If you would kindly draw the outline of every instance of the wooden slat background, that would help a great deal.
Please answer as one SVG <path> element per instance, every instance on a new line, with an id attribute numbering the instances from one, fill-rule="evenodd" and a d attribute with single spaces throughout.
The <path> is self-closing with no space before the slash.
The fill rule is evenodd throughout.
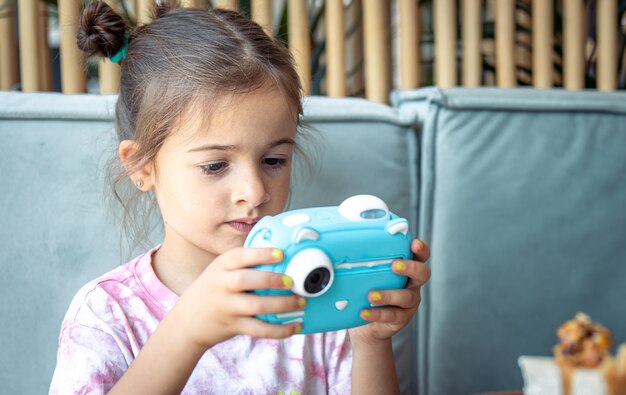
<path id="1" fill-rule="evenodd" d="M 360 91 L 350 86 L 360 67 L 365 77 L 360 93 L 372 101 L 386 103 L 391 89 L 413 89 L 424 85 L 477 87 L 488 83 L 505 88 L 520 85 L 519 65 L 525 61 L 532 70 L 530 84 L 536 88 L 549 89 L 557 86 L 573 90 L 584 89 L 590 45 L 585 32 L 589 11 L 584 0 L 562 0 L 563 32 L 563 59 L 555 59 L 555 10 L 552 0 L 525 0 L 531 11 L 530 34 L 528 56 L 519 50 L 519 33 L 516 29 L 516 0 L 435 0 L 427 16 L 418 0 L 325 0 L 320 26 L 311 26 L 315 1 L 299 0 L 280 0 L 289 7 L 288 24 L 289 47 L 294 56 L 305 94 L 315 93 L 338 97 Z M 20 89 L 25 92 L 52 90 L 52 58 L 48 41 L 47 6 L 36 0 L 17 0 L 17 7 L 6 8 L 0 16 L 0 90 Z M 611 91 L 618 89 L 618 47 L 617 0 L 597 0 L 595 60 L 596 90 Z M 60 43 L 60 81 L 62 93 L 86 93 L 85 61 L 74 44 L 81 0 L 58 0 Z M 251 17 L 270 34 L 277 34 L 276 0 L 250 0 Z M 101 94 L 113 94 L 119 91 L 119 65 L 104 60 L 99 63 L 99 88 Z M 325 42 L 325 54 L 322 58 L 326 67 L 322 88 L 312 92 L 314 40 L 320 36 Z M 149 23 L 155 0 L 124 0 L 140 24 Z M 185 7 L 204 7 L 213 6 L 239 10 L 238 0 L 184 0 Z M 487 15 L 493 15 L 495 33 L 492 42 L 483 37 L 483 24 Z M 486 78 L 483 63 L 489 57 L 494 58 L 495 80 Z M 431 20 L 434 37 L 428 43 L 422 40 L 424 20 Z M 562 64 L 563 76 L 555 77 L 555 60 Z M 120 7 L 119 0 L 106 0 L 114 7 Z M 362 23 L 356 29 L 346 21 L 355 21 Z M 424 74 L 431 68 L 433 75 L 429 78 Z M 425 58 L 432 62 L 432 67 L 427 67 Z M 488 55 L 485 48 L 493 48 Z"/>

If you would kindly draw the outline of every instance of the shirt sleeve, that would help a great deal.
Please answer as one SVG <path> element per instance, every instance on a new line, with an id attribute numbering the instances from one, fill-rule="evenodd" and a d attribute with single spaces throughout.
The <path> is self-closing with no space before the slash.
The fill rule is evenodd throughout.
<path id="1" fill-rule="evenodd" d="M 59 340 L 59 347 L 57 357 L 57 363 L 49 391 L 50 395 L 73 394 L 104 394 L 110 390 L 128 368 L 128 363 L 113 336 L 99 329 L 77 324 L 71 324 L 62 330 Z"/>

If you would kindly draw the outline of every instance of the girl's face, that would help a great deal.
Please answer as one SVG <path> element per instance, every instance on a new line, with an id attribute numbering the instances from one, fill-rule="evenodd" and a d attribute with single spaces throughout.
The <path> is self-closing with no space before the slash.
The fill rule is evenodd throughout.
<path id="1" fill-rule="evenodd" d="M 242 246 L 247 235 L 254 224 L 264 215 L 274 215 L 284 210 L 288 198 L 295 136 L 297 124 L 297 115 L 277 90 L 265 88 L 248 94 L 233 95 L 220 100 L 207 123 L 202 120 L 203 114 L 195 114 L 183 120 L 180 125 L 165 141 L 156 157 L 151 179 L 164 222 L 165 234 L 162 250 L 176 251 L 180 258 L 190 259 L 199 258 L 206 262 L 229 249 Z"/>

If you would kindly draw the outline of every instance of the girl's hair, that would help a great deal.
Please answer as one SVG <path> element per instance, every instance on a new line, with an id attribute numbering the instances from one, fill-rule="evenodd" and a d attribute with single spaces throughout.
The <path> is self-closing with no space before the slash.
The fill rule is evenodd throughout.
<path id="1" fill-rule="evenodd" d="M 263 87 L 271 86 L 281 91 L 297 117 L 302 113 L 300 80 L 289 52 L 283 44 L 268 36 L 258 24 L 236 12 L 218 9 L 204 10 L 179 7 L 178 2 L 158 2 L 153 21 L 132 30 L 125 20 L 104 1 L 92 1 L 84 9 L 77 38 L 78 47 L 89 56 L 112 57 L 128 43 L 126 56 L 120 61 L 121 71 L 120 92 L 116 106 L 116 128 L 119 140 L 135 140 L 139 150 L 129 159 L 125 170 L 118 161 L 111 174 L 113 194 L 123 207 L 123 223 L 125 232 L 133 244 L 131 249 L 138 246 L 150 230 L 152 212 L 156 206 L 153 195 L 142 193 L 129 185 L 128 176 L 153 160 L 166 138 L 183 116 L 199 114 L 205 119 L 209 118 L 216 102 L 225 95 L 251 92 Z"/>

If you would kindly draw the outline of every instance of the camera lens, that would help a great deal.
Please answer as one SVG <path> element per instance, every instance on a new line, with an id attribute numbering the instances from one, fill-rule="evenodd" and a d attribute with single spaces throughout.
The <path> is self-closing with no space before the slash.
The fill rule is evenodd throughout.
<path id="1" fill-rule="evenodd" d="M 323 267 L 319 267 L 310 272 L 307 276 L 304 282 L 304 288 L 307 292 L 311 294 L 315 294 L 321 292 L 328 284 L 331 278 L 331 273 L 327 268 Z"/>

